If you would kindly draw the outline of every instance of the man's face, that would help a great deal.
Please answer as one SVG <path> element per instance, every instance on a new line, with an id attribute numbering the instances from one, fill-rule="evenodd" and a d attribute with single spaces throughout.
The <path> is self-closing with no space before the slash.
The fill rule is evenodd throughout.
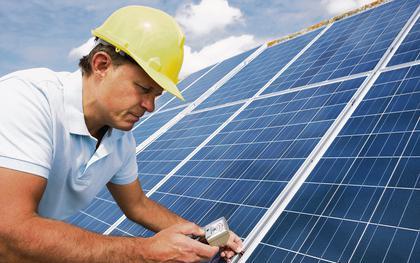
<path id="1" fill-rule="evenodd" d="M 153 112 L 155 105 L 155 99 L 162 94 L 163 90 L 157 83 L 146 74 L 142 68 L 136 65 L 130 63 L 118 66 L 111 66 L 109 70 L 102 81 L 101 85 L 98 89 L 97 97 L 101 107 L 105 121 L 108 126 L 122 130 L 131 130 L 133 126 L 146 111 Z"/>

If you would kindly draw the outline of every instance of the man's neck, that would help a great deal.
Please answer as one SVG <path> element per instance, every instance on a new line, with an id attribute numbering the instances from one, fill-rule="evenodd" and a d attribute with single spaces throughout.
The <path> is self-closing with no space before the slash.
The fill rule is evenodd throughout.
<path id="1" fill-rule="evenodd" d="M 96 101 L 92 92 L 94 83 L 93 84 L 93 79 L 85 76 L 83 76 L 83 80 L 82 98 L 83 112 L 86 126 L 90 134 L 97 139 L 98 139 L 98 143 L 97 148 L 101 140 L 104 135 L 109 128 L 105 124 L 100 122 L 101 118 L 100 117 L 100 112 L 97 111 L 95 105 L 96 105 Z"/>
<path id="2" fill-rule="evenodd" d="M 96 146 L 96 148 L 97 150 L 104 136 L 107 132 L 109 128 L 108 126 L 102 126 L 104 127 L 100 128 L 96 134 L 92 134 L 92 136 L 96 138 L 98 140 Z"/>

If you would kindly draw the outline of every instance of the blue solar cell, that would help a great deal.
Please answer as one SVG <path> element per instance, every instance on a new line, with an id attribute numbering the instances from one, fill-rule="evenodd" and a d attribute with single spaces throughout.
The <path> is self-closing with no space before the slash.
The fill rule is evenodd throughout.
<path id="1" fill-rule="evenodd" d="M 244 60 L 254 52 L 255 52 L 256 48 L 247 51 L 242 53 L 231 58 L 225 60 L 218 65 L 200 79 L 184 92 L 183 95 L 185 99 L 185 103 L 179 100 L 174 100 L 164 107 L 166 109 L 172 108 L 181 105 L 185 105 L 194 101 L 198 98 L 216 83 Z"/>
<path id="2" fill-rule="evenodd" d="M 326 123 L 330 125 L 347 103 L 350 97 L 343 94 L 353 94 L 363 81 L 363 77 L 343 82 L 315 88 L 311 91 L 305 90 L 254 101 L 233 120 L 204 147 L 199 151 L 151 196 L 168 197 L 170 202 L 164 203 L 173 211 L 178 212 L 188 219 L 203 225 L 220 216 L 225 216 L 231 222 L 235 222 L 234 230 L 244 238 L 252 229 L 249 221 L 243 219 L 243 213 L 250 213 L 252 223 L 256 223 L 261 216 L 272 203 L 308 155 L 314 145 L 322 136 L 316 133 L 316 137 L 310 137 L 308 133 L 304 133 L 305 137 L 298 136 L 313 123 Z M 292 117 L 303 111 L 311 111 L 312 119 L 300 121 Z M 320 114 L 327 104 L 335 109 L 334 115 Z M 265 138 L 256 136 L 259 132 L 272 128 L 271 137 Z M 325 96 L 324 105 L 315 106 L 309 102 Z M 238 142 L 244 134 L 251 134 L 252 139 L 247 142 Z M 131 232 L 125 228 L 120 226 L 119 228 L 136 235 L 142 235 L 142 231 Z M 296 134 L 289 137 L 277 137 L 280 131 L 284 134 Z M 205 111 L 210 115 L 214 115 L 215 110 Z M 325 95 L 324 88 L 328 89 L 331 93 Z M 228 140 L 225 139 L 231 134 L 236 134 Z M 300 102 L 292 107 L 295 102 Z"/>
<path id="3" fill-rule="evenodd" d="M 418 0 L 401 0 L 391 2 L 346 19 L 337 22 L 322 36 L 267 89 L 264 93 L 268 93 L 319 82 L 368 71 L 373 69 L 406 22 L 418 6 Z"/>
<path id="4" fill-rule="evenodd" d="M 163 111 L 157 112 L 146 119 L 133 128 L 132 132 L 137 144 L 138 145 L 144 141 L 158 130 L 164 125 L 172 119 L 183 110 L 186 108 L 181 106 L 181 108 L 171 109 L 173 110 Z M 147 117 L 142 117 L 145 118 Z"/>
<path id="5" fill-rule="evenodd" d="M 418 144 L 420 125 L 420 65 L 382 73 L 366 96 L 315 168 L 255 251 L 251 258 L 253 260 L 270 246 L 270 250 L 285 252 L 289 262 L 299 262 L 300 254 L 331 262 L 412 262 L 413 257 L 418 259 L 418 254 L 413 254 L 420 231 L 420 191 L 418 187 L 420 178 L 419 155 L 413 154 Z M 374 102 L 381 100 L 380 107 Z"/>
<path id="6" fill-rule="evenodd" d="M 201 109 L 208 107 L 243 99 L 250 98 L 260 89 L 283 67 L 297 54 L 321 31 L 319 29 L 304 35 L 280 44 L 274 46 L 267 49 L 220 88 L 196 108 Z"/>
<path id="7" fill-rule="evenodd" d="M 418 233 L 407 230 L 391 228 L 385 226 L 369 225 L 361 242 L 353 257 L 355 262 L 363 261 L 368 262 L 416 262 L 410 260 L 411 246 L 418 237 Z"/>
<path id="8" fill-rule="evenodd" d="M 390 66 L 404 63 L 418 60 L 420 56 L 420 20 L 418 20 L 405 38 L 388 64 Z"/>
<path id="9" fill-rule="evenodd" d="M 175 125 L 161 136 L 138 155 L 138 165 L 139 177 L 143 187 L 147 191 L 149 190 L 168 173 L 200 144 L 240 106 L 236 105 L 230 107 L 219 109 L 213 112 L 206 112 L 188 115 L 182 119 Z"/>

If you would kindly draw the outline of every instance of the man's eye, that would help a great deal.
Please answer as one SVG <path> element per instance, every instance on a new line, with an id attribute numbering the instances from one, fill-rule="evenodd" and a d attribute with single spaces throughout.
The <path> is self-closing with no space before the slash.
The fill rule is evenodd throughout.
<path id="1" fill-rule="evenodd" d="M 139 88 L 145 93 L 149 93 L 151 89 L 149 87 L 145 87 L 141 85 L 138 85 Z"/>

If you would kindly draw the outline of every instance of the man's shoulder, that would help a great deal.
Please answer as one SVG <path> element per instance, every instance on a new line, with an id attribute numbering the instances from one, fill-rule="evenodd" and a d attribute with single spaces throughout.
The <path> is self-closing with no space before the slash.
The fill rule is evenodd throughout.
<path id="1" fill-rule="evenodd" d="M 17 96 L 26 97 L 28 101 L 36 102 L 35 101 L 49 104 L 54 101 L 58 101 L 58 105 L 62 104 L 64 94 L 63 93 L 64 84 L 66 80 L 72 73 L 68 72 L 56 72 L 47 68 L 33 68 L 24 70 L 16 71 L 1 77 L 0 80 L 0 93 L 5 94 L 9 97 Z"/>
<path id="2" fill-rule="evenodd" d="M 46 68 L 30 68 L 32 69 L 19 70 L 6 75 L 0 78 L 0 81 L 6 80 L 12 78 L 18 79 L 27 83 L 27 84 L 40 85 L 45 84 L 43 83 L 50 84 L 54 84 L 58 86 L 62 84 L 61 78 L 70 72 L 56 72 L 50 69 Z"/>

